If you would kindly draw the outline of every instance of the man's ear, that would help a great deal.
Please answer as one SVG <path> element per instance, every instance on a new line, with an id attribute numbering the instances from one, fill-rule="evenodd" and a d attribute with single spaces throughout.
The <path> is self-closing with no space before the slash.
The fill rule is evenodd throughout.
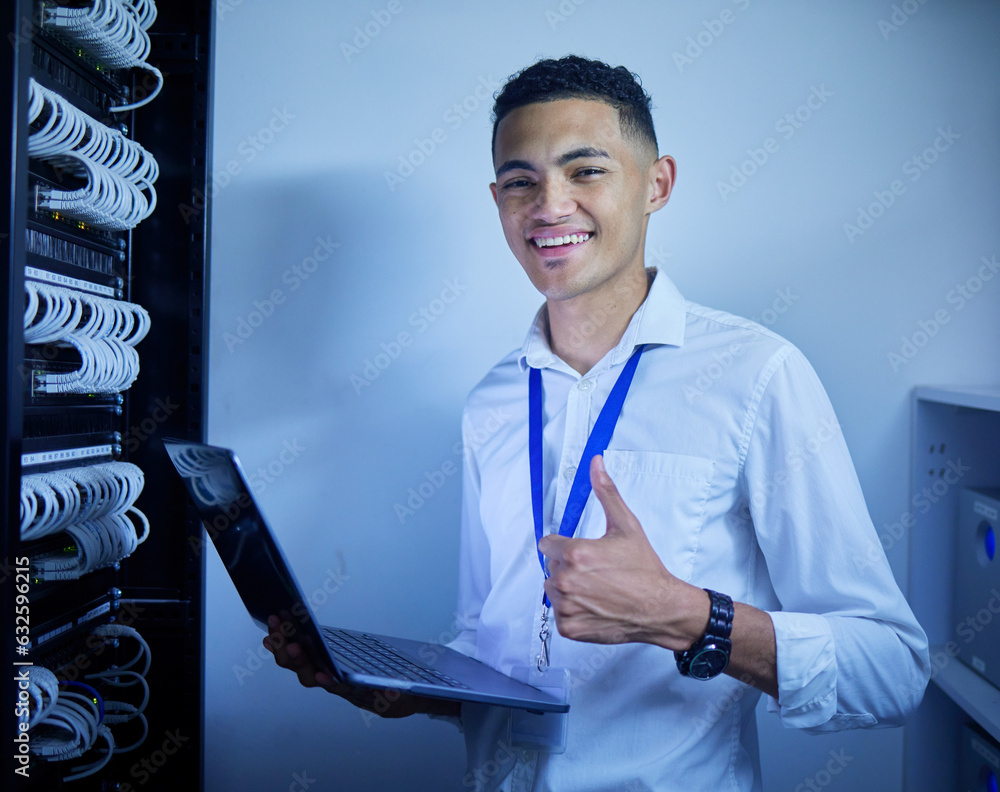
<path id="1" fill-rule="evenodd" d="M 669 155 L 664 155 L 658 159 L 650 166 L 649 175 L 649 184 L 650 188 L 648 204 L 648 213 L 655 212 L 667 203 L 676 179 L 676 161 Z"/>
<path id="2" fill-rule="evenodd" d="M 498 206 L 497 186 L 495 182 L 490 184 L 490 188 L 494 201 Z"/>

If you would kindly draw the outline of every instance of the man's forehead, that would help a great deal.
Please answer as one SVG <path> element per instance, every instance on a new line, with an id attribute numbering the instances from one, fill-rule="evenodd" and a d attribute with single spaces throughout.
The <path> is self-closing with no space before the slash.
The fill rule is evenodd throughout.
<path id="1" fill-rule="evenodd" d="M 587 99 L 560 99 L 524 105 L 512 111 L 498 124 L 496 160 L 498 165 L 511 156 L 520 157 L 526 152 L 554 160 L 561 158 L 568 152 L 585 150 L 600 151 L 609 156 L 617 156 L 626 142 L 622 135 L 617 109 L 604 102 Z"/>

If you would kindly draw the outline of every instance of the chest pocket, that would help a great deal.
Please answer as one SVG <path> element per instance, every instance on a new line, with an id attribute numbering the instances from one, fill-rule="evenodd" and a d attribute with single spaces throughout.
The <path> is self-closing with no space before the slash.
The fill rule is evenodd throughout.
<path id="1" fill-rule="evenodd" d="M 715 461 L 706 458 L 652 451 L 609 450 L 604 453 L 605 465 L 623 499 L 640 521 L 652 546 L 665 565 L 675 575 L 686 582 L 692 577 L 706 511 L 706 505 L 715 470 Z M 601 505 L 593 497 L 587 512 L 593 511 L 586 527 L 586 536 L 595 537 L 603 535 L 606 523 Z"/>

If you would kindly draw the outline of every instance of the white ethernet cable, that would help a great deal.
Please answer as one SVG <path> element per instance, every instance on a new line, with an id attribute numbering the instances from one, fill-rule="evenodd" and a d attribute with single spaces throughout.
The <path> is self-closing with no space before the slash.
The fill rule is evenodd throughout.
<path id="1" fill-rule="evenodd" d="M 148 311 L 133 303 L 109 299 L 59 286 L 28 280 L 25 284 L 27 302 L 24 318 L 25 342 L 31 344 L 58 343 L 76 348 L 81 360 L 79 368 L 66 373 L 44 372 L 38 375 L 39 388 L 45 393 L 116 393 L 129 388 L 139 374 L 139 355 L 133 348 L 149 332 L 150 320 Z"/>
<path id="2" fill-rule="evenodd" d="M 23 541 L 32 541 L 64 531 L 75 548 L 75 555 L 53 554 L 32 558 L 33 573 L 44 580 L 70 580 L 127 558 L 149 536 L 149 520 L 134 504 L 142 490 L 144 479 L 142 471 L 131 463 L 115 461 L 22 476 L 21 484 L 20 534 Z M 142 525 L 142 534 L 137 533 L 135 519 Z"/>
<path id="3" fill-rule="evenodd" d="M 148 733 L 148 723 L 143 713 L 148 703 L 150 694 L 148 683 L 142 674 L 135 671 L 118 669 L 109 669 L 104 671 L 87 675 L 86 679 L 96 680 L 113 687 L 123 687 L 139 684 L 143 690 L 143 698 L 138 705 L 104 698 L 105 715 L 102 723 L 112 726 L 138 719 L 142 726 L 141 735 L 129 745 L 116 745 L 114 753 L 124 753 L 134 749 L 143 743 Z M 122 677 L 129 678 L 135 680 L 127 685 L 121 682 Z"/>
<path id="4" fill-rule="evenodd" d="M 28 122 L 42 124 L 28 139 L 29 157 L 46 160 L 87 182 L 77 190 L 62 190 L 46 186 L 38 188 L 38 203 L 40 207 L 63 213 L 105 230 L 128 230 L 149 216 L 156 207 L 157 197 L 153 185 L 159 174 L 159 165 L 149 152 L 117 130 L 106 126 L 81 111 L 57 93 L 41 86 L 32 77 L 29 82 Z"/>
<path id="5" fill-rule="evenodd" d="M 115 725 L 133 720 L 138 718 L 142 726 L 141 735 L 130 744 L 116 747 L 114 753 L 122 753 L 132 750 L 142 744 L 148 734 L 148 724 L 143 713 L 148 703 L 150 692 L 145 677 L 151 665 L 151 651 L 148 644 L 137 630 L 129 626 L 113 624 L 98 625 L 91 633 L 111 640 L 122 638 L 128 638 L 136 641 L 139 649 L 135 656 L 121 666 L 113 666 L 107 669 L 87 675 L 87 679 L 97 680 L 105 685 L 121 688 L 139 685 L 143 691 L 143 697 L 139 705 L 105 699 L 105 712 L 104 723 Z"/>
<path id="6" fill-rule="evenodd" d="M 151 72 L 157 78 L 157 86 L 153 92 L 141 101 L 110 109 L 114 113 L 142 107 L 156 97 L 163 85 L 163 76 L 160 71 L 146 62 L 150 49 L 150 40 L 146 31 L 156 18 L 156 8 L 152 0 L 92 0 L 90 7 L 69 8 L 58 5 L 46 5 L 44 12 L 45 27 L 68 39 L 111 68 L 120 69 L 137 67 Z"/>
<path id="7" fill-rule="evenodd" d="M 51 555 L 31 560 L 33 574 L 40 579 L 48 581 L 57 580 L 74 580 L 95 570 L 115 563 L 129 556 L 141 541 L 136 535 L 134 524 L 125 514 L 84 521 L 67 528 L 65 532 L 71 538 L 76 550 L 76 556 Z M 141 514 L 137 509 L 131 509 L 132 513 Z"/>
<path id="8" fill-rule="evenodd" d="M 28 717 L 28 728 L 31 729 L 48 716 L 56 704 L 59 695 L 58 681 L 54 673 L 44 666 L 32 665 L 25 668 L 29 680 L 28 688 L 29 696 L 35 705 L 34 710 Z"/>
<path id="9" fill-rule="evenodd" d="M 135 672 L 140 676 L 145 677 L 151 665 L 151 651 L 149 645 L 135 628 L 125 625 L 111 623 L 96 626 L 91 634 L 108 638 L 129 638 L 137 642 L 139 650 L 135 656 L 123 665 L 111 668 L 99 673 L 105 676 L 115 676 L 117 671 L 135 671 L 137 665 L 142 662 L 143 666 L 141 671 Z M 124 687 L 139 683 L 134 681 L 127 684 L 119 682 L 117 686 Z"/>
<path id="10" fill-rule="evenodd" d="M 149 313 L 139 305 L 121 300 L 113 300 L 77 290 L 26 279 L 25 286 L 27 301 L 24 318 L 25 344 L 44 344 L 59 341 L 73 332 L 93 338 L 114 337 L 123 344 L 134 346 L 144 338 L 150 327 Z M 88 314 L 84 322 L 84 310 Z"/>
<path id="11" fill-rule="evenodd" d="M 70 691 L 59 691 L 55 704 L 39 723 L 39 733 L 31 736 L 30 749 L 33 754 L 49 761 L 65 761 L 78 758 L 93 748 L 98 739 L 103 739 L 107 746 L 104 756 L 87 765 L 72 767 L 69 775 L 64 776 L 63 781 L 76 780 L 96 773 L 108 763 L 115 751 L 115 742 L 110 729 L 101 722 L 101 711 L 97 703 L 85 695 Z"/>
<path id="12" fill-rule="evenodd" d="M 139 651 L 120 667 L 116 665 L 84 676 L 95 685 L 117 688 L 139 686 L 143 692 L 139 704 L 111 700 L 93 686 L 80 682 L 60 682 L 53 672 L 41 665 L 28 666 L 29 695 L 35 707 L 28 717 L 28 729 L 33 731 L 30 746 L 32 754 L 49 761 L 65 761 L 78 758 L 95 747 L 99 738 L 105 740 L 104 756 L 89 764 L 70 768 L 70 773 L 62 780 L 71 781 L 91 775 L 105 766 L 113 754 L 130 751 L 142 744 L 148 735 L 148 723 L 144 715 L 150 696 L 149 686 L 145 678 L 151 664 L 151 650 L 139 632 L 131 627 L 112 623 L 98 626 L 91 633 L 112 642 L 125 637 L 137 641 Z M 128 745 L 117 744 L 110 727 L 136 720 L 141 724 L 140 736 Z M 83 688 L 87 694 L 60 688 L 60 684 Z"/>
<path id="13" fill-rule="evenodd" d="M 30 77 L 28 123 L 34 123 L 45 117 L 39 129 L 29 135 L 28 146 L 29 157 L 52 158 L 73 150 L 92 161 L 106 166 L 117 175 L 135 181 L 155 181 L 158 175 L 158 165 L 154 157 L 141 145 L 125 136 L 122 132 L 97 121 L 79 109 L 59 94 L 46 88 Z"/>

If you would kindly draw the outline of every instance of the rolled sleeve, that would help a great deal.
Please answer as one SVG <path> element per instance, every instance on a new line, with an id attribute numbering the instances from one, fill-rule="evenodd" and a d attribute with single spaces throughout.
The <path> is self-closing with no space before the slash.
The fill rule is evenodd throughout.
<path id="1" fill-rule="evenodd" d="M 829 623 L 821 615 L 800 613 L 778 612 L 769 612 L 774 627 L 778 652 L 777 664 L 779 697 L 777 701 L 769 698 L 769 710 L 779 714 L 784 725 L 790 728 L 805 728 L 816 727 L 830 720 L 836 712 L 837 696 L 837 664 L 835 644 Z"/>

